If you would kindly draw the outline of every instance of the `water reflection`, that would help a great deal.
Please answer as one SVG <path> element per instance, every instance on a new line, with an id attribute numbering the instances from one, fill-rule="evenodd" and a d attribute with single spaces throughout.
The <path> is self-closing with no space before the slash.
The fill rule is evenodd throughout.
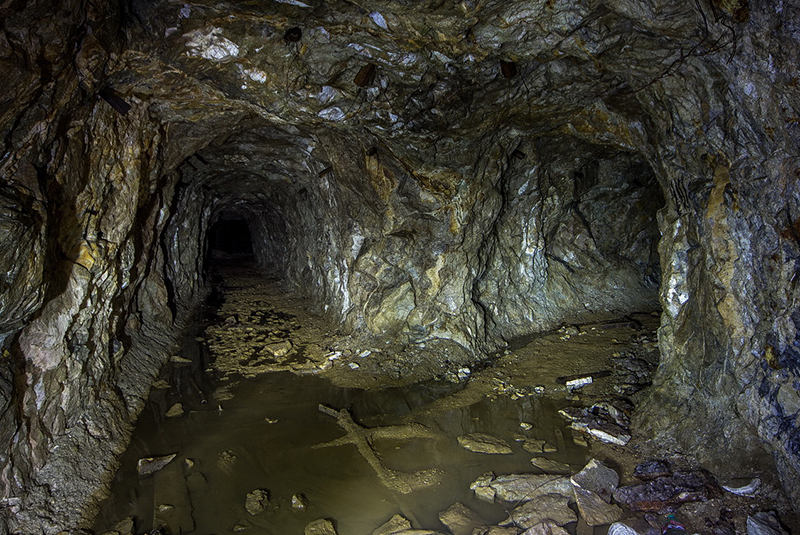
<path id="1" fill-rule="evenodd" d="M 397 513 L 407 517 L 419 528 L 442 529 L 437 514 L 459 500 L 483 515 L 489 524 L 506 517 L 502 507 L 475 500 L 468 485 L 487 470 L 499 473 L 537 472 L 530 462 L 531 456 L 514 441 L 528 435 L 555 443 L 563 424 L 552 401 L 529 396 L 518 400 L 501 397 L 491 401 L 487 398 L 470 406 L 428 414 L 418 410 L 462 387 L 442 382 L 372 391 L 337 388 L 321 377 L 280 372 L 242 381 L 230 390 L 235 397 L 220 403 L 201 403 L 207 396 L 196 379 L 188 379 L 184 370 L 177 373 L 195 396 L 184 403 L 189 409 L 182 418 L 161 418 L 166 402 L 157 403 L 141 417 L 113 487 L 113 496 L 105 503 L 97 527 L 99 533 L 121 518 L 134 514 L 139 533 L 152 529 L 155 517 L 168 518 L 185 532 L 228 533 L 235 529 L 252 529 L 252 533 L 299 534 L 310 521 L 319 518 L 334 518 L 340 535 L 369 533 Z M 384 487 L 371 466 L 352 444 L 317 448 L 313 447 L 342 437 L 345 433 L 334 418 L 319 411 L 320 403 L 336 409 L 348 409 L 357 423 L 368 428 L 404 424 L 413 413 L 416 421 L 441 434 L 440 439 L 374 440 L 373 446 L 386 469 L 407 473 L 434 468 L 444 473 L 440 484 L 405 495 Z M 512 455 L 488 455 L 469 452 L 458 445 L 457 436 L 475 432 L 489 433 L 515 445 Z M 140 457 L 178 452 L 178 457 L 163 471 L 142 479 L 137 476 L 135 466 Z M 256 489 L 268 489 L 271 501 L 265 512 L 253 516 L 245 510 L 246 495 Z M 582 449 L 569 444 L 552 458 L 579 464 L 585 459 Z M 302 493 L 309 503 L 305 511 L 291 507 L 291 497 Z M 535 424 L 528 432 L 520 428 L 520 422 Z"/>

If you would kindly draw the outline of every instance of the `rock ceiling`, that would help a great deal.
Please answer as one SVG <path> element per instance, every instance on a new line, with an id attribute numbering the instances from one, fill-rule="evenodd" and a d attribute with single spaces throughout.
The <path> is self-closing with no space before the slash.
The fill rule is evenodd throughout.
<path id="1" fill-rule="evenodd" d="M 745 0 L 646 1 L 311 1 L 176 2 L 64 0 L 55 8 L 47 2 L 0 1 L 0 68 L 6 87 L 0 98 L 0 225 L 2 381 L 0 492 L 12 515 L 0 523 L 13 531 L 35 525 L 48 534 L 84 520 L 153 378 L 187 316 L 204 294 L 205 232 L 221 216 L 248 220 L 259 263 L 309 293 L 323 311 L 351 332 L 421 344 L 441 343 L 473 355 L 500 346 L 512 337 L 570 322 L 662 307 L 661 361 L 644 424 L 659 440 L 672 441 L 711 466 L 725 467 L 756 448 L 750 428 L 773 453 L 789 493 L 799 496 L 800 400 L 795 385 L 800 375 L 796 275 L 800 249 L 798 180 L 800 27 L 797 1 L 750 7 Z"/>

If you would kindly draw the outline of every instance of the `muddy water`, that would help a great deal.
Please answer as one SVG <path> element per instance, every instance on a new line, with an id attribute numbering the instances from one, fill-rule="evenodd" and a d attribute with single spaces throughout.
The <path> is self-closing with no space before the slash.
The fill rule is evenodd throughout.
<path id="1" fill-rule="evenodd" d="M 468 485 L 484 472 L 507 473 L 538 472 L 530 463 L 531 456 L 513 440 L 526 436 L 547 440 L 563 448 L 547 457 L 581 466 L 585 459 L 585 450 L 560 437 L 571 436 L 556 412 L 555 401 L 535 397 L 484 399 L 472 405 L 414 419 L 442 435 L 437 439 L 376 440 L 373 445 L 388 469 L 405 472 L 437 468 L 445 474 L 438 485 L 405 495 L 384 487 L 373 469 L 352 444 L 314 448 L 346 435 L 334 418 L 319 411 L 319 403 L 337 409 L 348 409 L 359 425 L 370 428 L 407 423 L 408 414 L 463 387 L 446 383 L 432 383 L 380 390 L 339 389 L 318 376 L 279 372 L 239 381 L 231 390 L 235 397 L 227 401 L 202 403 L 203 392 L 183 397 L 187 413 L 177 418 L 163 418 L 163 404 L 155 403 L 142 415 L 113 487 L 113 495 L 106 502 L 95 530 L 100 534 L 124 516 L 136 516 L 138 532 L 151 530 L 157 505 L 171 505 L 175 509 L 166 513 L 190 518 L 195 533 L 231 533 L 246 527 L 249 533 L 282 534 L 303 533 L 305 525 L 318 518 L 334 519 L 340 535 L 367 535 L 395 514 L 402 514 L 418 528 L 443 529 L 437 514 L 459 501 L 480 512 L 489 524 L 507 517 L 501 506 L 476 500 Z M 457 436 L 473 432 L 490 433 L 511 443 L 515 453 L 509 455 L 491 455 L 469 452 L 458 445 Z M 136 462 L 140 457 L 179 453 L 166 470 L 140 479 L 136 474 Z M 268 489 L 271 500 L 266 512 L 253 516 L 245 511 L 246 494 L 256 489 Z M 291 508 L 291 496 L 302 493 L 309 503 L 305 511 Z M 535 424 L 528 432 L 519 427 L 522 422 Z M 185 519 L 182 530 L 191 527 Z M 194 464 L 188 469 L 186 458 Z"/>

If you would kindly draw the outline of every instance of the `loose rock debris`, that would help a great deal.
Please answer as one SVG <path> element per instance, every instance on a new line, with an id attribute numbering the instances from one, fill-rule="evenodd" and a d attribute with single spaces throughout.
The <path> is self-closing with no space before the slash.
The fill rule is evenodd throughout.
<path id="1" fill-rule="evenodd" d="M 440 522 L 454 535 L 563 534 L 567 530 L 590 534 L 592 526 L 609 526 L 609 533 L 655 533 L 660 526 L 657 514 L 678 510 L 685 504 L 716 503 L 723 494 L 711 475 L 701 471 L 673 470 L 668 462 L 657 459 L 630 468 L 627 473 L 642 482 L 618 486 L 621 472 L 594 458 L 581 470 L 580 465 L 561 462 L 562 454 L 575 445 L 587 448 L 586 454 L 609 453 L 603 443 L 621 449 L 634 440 L 630 417 L 635 408 L 628 397 L 649 384 L 655 347 L 647 330 L 637 330 L 630 350 L 618 343 L 598 362 L 570 357 L 570 362 L 577 362 L 582 369 L 564 370 L 545 361 L 551 352 L 547 335 L 536 344 L 507 351 L 485 370 L 455 365 L 440 378 L 464 386 L 453 395 L 407 416 L 405 425 L 374 427 L 359 426 L 348 411 L 319 406 L 319 411 L 333 418 L 345 432 L 344 437 L 314 446 L 318 448 L 354 445 L 385 487 L 403 496 L 434 487 L 448 475 L 434 467 L 407 473 L 389 469 L 380 456 L 380 440 L 445 440 L 445 434 L 413 421 L 422 415 L 485 397 L 523 402 L 548 396 L 562 400 L 560 412 L 574 432 L 571 438 L 558 429 L 545 441 L 536 420 L 520 420 L 517 435 L 505 437 L 476 432 L 450 438 L 472 452 L 507 455 L 529 453 L 532 473 L 484 474 L 469 485 L 476 498 L 484 503 L 501 504 L 509 513 L 504 521 L 488 523 L 465 503 L 456 502 L 439 513 Z M 272 306 L 270 285 L 259 287 L 241 279 L 237 291 L 228 291 L 219 322 L 209 327 L 204 337 L 214 358 L 212 367 L 222 378 L 213 396 L 217 403 L 231 399 L 242 381 L 259 374 L 288 369 L 298 373 L 333 373 L 342 383 L 354 378 L 361 385 L 366 374 L 385 368 L 390 352 L 385 348 L 363 347 L 338 341 L 322 326 L 309 335 L 301 311 Z M 264 512 L 281 508 L 265 488 L 251 491 L 244 499 L 243 511 L 256 521 Z M 373 531 L 376 535 L 437 533 L 402 515 L 397 515 Z M 586 339 L 592 332 L 613 333 L 614 326 L 597 331 L 583 328 L 567 328 L 553 334 L 562 343 Z M 308 523 L 306 533 L 337 533 L 331 518 Z M 298 492 L 283 504 L 298 515 L 308 510 L 308 500 Z M 219 452 L 218 465 L 230 475 L 238 458 L 232 449 Z M 753 494 L 760 484 L 755 478 L 748 484 L 729 487 L 729 496 Z M 203 475 L 195 470 L 185 484 L 208 487 Z M 175 516 L 175 505 L 165 502 L 158 513 L 166 520 Z M 253 529 L 253 522 L 243 518 L 231 529 L 243 533 Z M 769 526 L 763 518 L 750 517 L 749 525 Z M 529 348 L 544 347 L 548 352 L 537 353 Z M 737 527 L 746 524 L 739 516 Z M 187 365 L 175 358 L 174 365 Z"/>

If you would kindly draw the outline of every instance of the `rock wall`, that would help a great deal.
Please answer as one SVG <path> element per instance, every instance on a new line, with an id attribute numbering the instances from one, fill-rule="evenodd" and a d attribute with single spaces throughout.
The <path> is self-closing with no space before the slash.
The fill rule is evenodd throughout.
<path id="1" fill-rule="evenodd" d="M 205 287 L 206 232 L 218 218 L 233 214 L 248 220 L 259 266 L 305 291 L 347 330 L 414 344 L 444 342 L 474 358 L 514 337 L 562 324 L 662 307 L 661 363 L 651 398 L 638 414 L 655 440 L 695 455 L 717 471 L 743 466 L 761 446 L 773 452 L 786 487 L 797 498 L 800 465 L 797 260 L 800 253 L 798 191 L 798 5 L 748 6 L 746 2 L 668 4 L 657 2 L 460 2 L 458 8 L 377 0 L 361 11 L 349 2 L 308 2 L 309 7 L 274 3 L 269 8 L 122 2 L 118 10 L 87 0 L 63 0 L 56 11 L 42 1 L 0 4 L 0 69 L 10 87 L 1 99 L 0 262 L 5 274 L 0 285 L 0 444 L 0 531 L 52 533 L 87 522 L 150 384 Z M 106 103 L 109 88 L 132 107 L 124 116 Z M 300 42 L 283 37 L 294 25 L 302 29 Z"/>

